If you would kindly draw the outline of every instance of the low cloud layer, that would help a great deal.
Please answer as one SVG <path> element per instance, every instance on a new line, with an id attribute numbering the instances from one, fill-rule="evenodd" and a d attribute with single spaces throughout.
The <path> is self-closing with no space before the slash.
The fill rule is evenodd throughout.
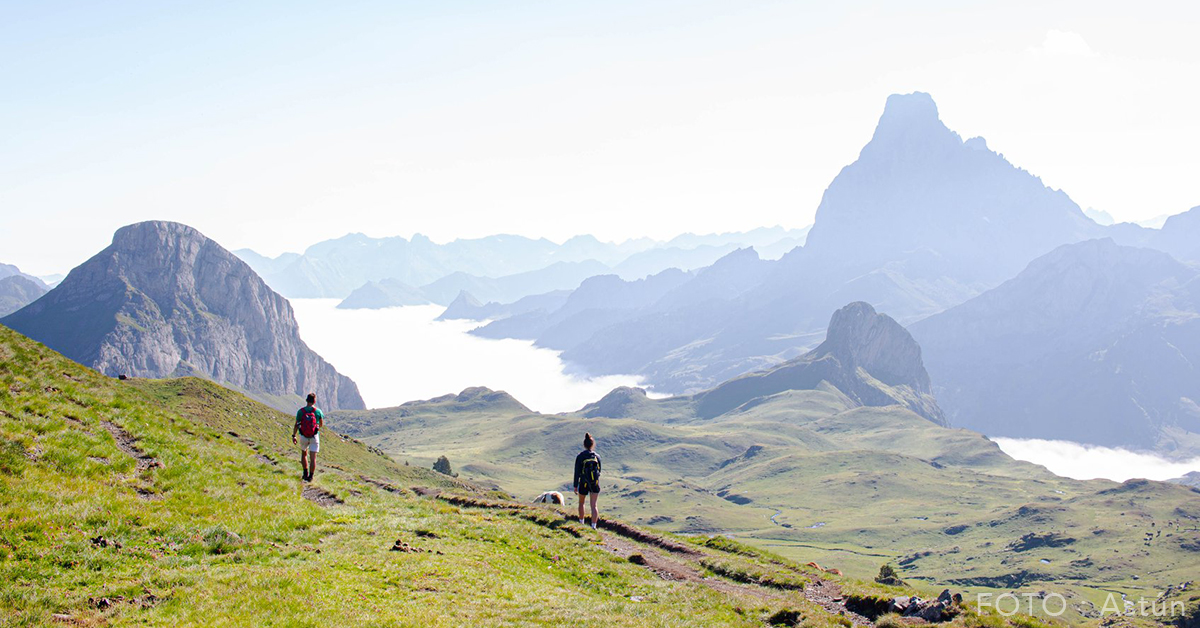
<path id="1" fill-rule="evenodd" d="M 1170 460 L 1154 454 L 1130 451 L 1124 449 L 1095 446 L 1066 441 L 1027 439 L 993 438 L 1003 451 L 1014 458 L 1044 466 L 1057 475 L 1078 479 L 1104 479 L 1123 481 L 1133 478 L 1164 480 L 1180 477 L 1191 471 L 1200 471 L 1200 458 L 1180 462 Z"/>

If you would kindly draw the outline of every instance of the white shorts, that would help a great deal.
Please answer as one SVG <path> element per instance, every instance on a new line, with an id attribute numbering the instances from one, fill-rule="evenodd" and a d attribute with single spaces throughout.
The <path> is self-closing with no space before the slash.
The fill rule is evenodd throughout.
<path id="1" fill-rule="evenodd" d="M 309 451 L 314 453 L 319 452 L 320 443 L 319 440 L 319 432 L 312 437 L 307 437 L 301 434 L 297 434 L 298 442 L 302 451 Z"/>

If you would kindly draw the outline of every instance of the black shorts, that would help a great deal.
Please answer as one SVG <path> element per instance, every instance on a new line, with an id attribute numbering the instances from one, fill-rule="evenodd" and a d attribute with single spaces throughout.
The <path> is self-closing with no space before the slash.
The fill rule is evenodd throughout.
<path id="1" fill-rule="evenodd" d="M 598 484 L 581 484 L 578 488 L 578 494 L 585 496 L 591 493 L 600 494 L 600 489 Z"/>

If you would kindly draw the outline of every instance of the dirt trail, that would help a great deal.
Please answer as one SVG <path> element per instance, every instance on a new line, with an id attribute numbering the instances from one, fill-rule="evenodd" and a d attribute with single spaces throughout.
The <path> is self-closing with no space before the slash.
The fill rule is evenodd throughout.
<path id="1" fill-rule="evenodd" d="M 662 547 L 655 539 L 671 544 L 675 543 L 616 522 L 606 522 L 602 519 L 601 526 L 604 531 L 601 536 L 605 549 L 624 558 L 640 553 L 644 560 L 641 564 L 664 579 L 699 583 L 721 592 L 736 595 L 748 595 L 762 599 L 782 599 L 786 595 L 777 589 L 759 585 L 737 583 L 718 577 L 705 577 L 699 567 L 699 560 L 706 555 L 688 547 L 686 552 L 662 553 L 653 548 Z M 804 597 L 833 615 L 843 615 L 855 625 L 872 626 L 873 622 L 867 618 L 846 608 L 840 586 L 830 581 L 815 579 L 802 589 Z M 635 530 L 640 538 L 632 541 L 623 533 L 630 529 Z M 646 543 L 650 548 L 638 543 Z"/>
<path id="2" fill-rule="evenodd" d="M 784 599 L 788 594 L 778 589 L 758 584 L 736 582 L 720 577 L 706 576 L 701 561 L 709 555 L 698 549 L 615 520 L 600 519 L 599 531 L 603 548 L 625 559 L 637 554 L 642 558 L 636 562 L 665 580 L 698 583 L 721 592 L 734 595 L 747 595 L 766 600 Z M 872 626 L 873 622 L 866 617 L 847 609 L 841 587 L 836 583 L 813 576 L 803 590 L 794 592 L 833 615 L 843 615 L 856 626 Z M 435 497 L 459 506 L 511 511 L 515 514 L 539 510 L 525 505 L 491 501 L 467 497 L 442 495 L 434 493 Z M 579 537 L 577 530 L 565 525 L 549 526 Z M 575 516 L 563 512 L 563 524 L 575 521 Z"/>
<path id="3" fill-rule="evenodd" d="M 778 592 L 755 586 L 739 584 L 715 577 L 706 577 L 690 560 L 679 560 L 652 547 L 647 547 L 611 532 L 600 532 L 603 548 L 625 559 L 635 555 L 643 557 L 636 563 L 651 571 L 664 580 L 698 583 L 721 592 L 734 595 L 747 595 L 762 599 L 779 599 L 784 596 Z"/>

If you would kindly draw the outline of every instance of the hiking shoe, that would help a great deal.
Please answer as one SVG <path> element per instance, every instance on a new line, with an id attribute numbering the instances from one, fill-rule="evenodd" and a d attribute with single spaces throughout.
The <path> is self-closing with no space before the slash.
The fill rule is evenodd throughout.
<path id="1" fill-rule="evenodd" d="M 598 530 L 598 526 L 597 522 L 593 522 L 592 524 L 591 522 L 591 526 L 594 530 Z"/>

